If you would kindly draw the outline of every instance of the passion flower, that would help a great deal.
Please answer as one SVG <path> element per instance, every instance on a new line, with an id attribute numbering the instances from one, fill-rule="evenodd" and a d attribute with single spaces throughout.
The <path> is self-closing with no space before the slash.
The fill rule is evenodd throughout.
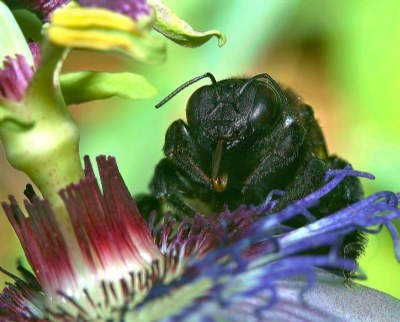
<path id="1" fill-rule="evenodd" d="M 384 312 L 386 321 L 394 321 L 392 312 L 400 312 L 399 302 L 381 293 L 359 286 L 356 293 L 345 286 L 345 279 L 328 271 L 357 270 L 355 263 L 340 256 L 338 250 L 343 237 L 355 229 L 370 231 L 367 227 L 386 224 L 392 234 L 398 260 L 400 255 L 397 233 L 390 221 L 400 217 L 397 194 L 386 192 L 378 193 L 318 221 L 309 216 L 306 211 L 347 176 L 371 176 L 351 169 L 328 171 L 326 185 L 317 191 L 274 214 L 264 216 L 276 203 L 272 193 L 260 207 L 242 206 L 235 210 L 209 216 L 198 215 L 192 219 L 187 218 L 179 223 L 168 213 L 161 224 L 154 226 L 155 212 L 148 223 L 143 220 L 116 166 L 115 159 L 102 156 L 98 160 L 102 191 L 97 184 L 89 159 L 85 157 L 85 179 L 59 192 L 71 220 L 76 243 L 68 244 L 54 218 L 53 210 L 45 200 L 41 200 L 31 192 L 25 206 L 30 217 L 25 217 L 21 209 L 12 197 L 3 207 L 23 246 L 36 278 L 20 268 L 25 278 L 21 279 L 9 273 L 16 283 L 7 287 L 0 298 L 0 311 L 5 321 L 43 320 L 92 321 L 114 320 L 135 321 L 181 321 L 195 320 L 258 321 L 280 319 L 292 321 L 303 318 L 313 321 L 328 319 L 353 319 L 360 311 L 353 309 L 368 306 L 359 303 L 361 297 L 367 296 L 376 301 L 384 301 L 392 310 Z M 282 225 L 286 220 L 297 216 L 306 216 L 311 222 L 302 228 L 292 229 Z M 338 310 L 330 303 L 339 296 L 349 298 L 348 302 Z M 327 247 L 330 252 L 317 255 L 312 251 L 319 247 Z"/>

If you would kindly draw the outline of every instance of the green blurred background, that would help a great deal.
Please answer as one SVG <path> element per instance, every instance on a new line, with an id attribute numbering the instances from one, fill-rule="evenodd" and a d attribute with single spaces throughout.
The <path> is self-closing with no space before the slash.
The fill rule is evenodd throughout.
<path id="1" fill-rule="evenodd" d="M 124 178 L 133 194 L 146 191 L 155 165 L 161 158 L 165 131 L 173 120 L 185 117 L 185 106 L 190 93 L 208 81 L 190 87 L 160 110 L 155 110 L 154 105 L 179 85 L 191 78 L 209 71 L 219 80 L 236 75 L 252 75 L 268 71 L 276 80 L 295 89 L 314 109 L 324 131 L 330 152 L 338 154 L 351 162 L 354 168 L 374 173 L 376 181 L 363 181 L 366 195 L 381 190 L 400 191 L 400 128 L 399 124 L 400 82 L 400 1 L 334 1 L 312 0 L 301 1 L 241 0 L 171 0 L 166 3 L 197 30 L 220 29 L 229 39 L 224 47 L 218 48 L 216 39 L 197 49 L 183 48 L 169 42 L 167 62 L 158 66 L 144 66 L 115 55 L 76 51 L 70 55 L 64 67 L 65 71 L 86 69 L 105 70 L 128 70 L 144 74 L 160 89 L 159 96 L 147 101 L 126 101 L 115 99 L 71 107 L 71 111 L 81 130 L 81 155 L 89 154 L 93 159 L 100 154 L 115 155 Z M 371 236 L 366 255 L 361 261 L 361 267 L 368 277 L 364 284 L 400 298 L 400 265 L 395 260 L 392 240 L 385 229 L 380 235 Z M 1 210 L 0 217 L 0 265 L 14 271 L 15 259 L 24 255 L 15 235 Z M 29 179 L 9 166 L 1 149 L 0 154 L 0 200 L 5 200 L 8 194 L 14 194 L 20 202 L 23 198 L 22 192 Z M 5 276 L 0 276 L 1 286 Z"/>

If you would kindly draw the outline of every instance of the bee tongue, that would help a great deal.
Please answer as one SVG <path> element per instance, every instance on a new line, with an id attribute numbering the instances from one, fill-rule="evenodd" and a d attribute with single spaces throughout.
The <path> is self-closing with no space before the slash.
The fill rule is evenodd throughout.
<path id="1" fill-rule="evenodd" d="M 223 145 L 223 139 L 219 139 L 217 145 L 213 154 L 212 167 L 212 180 L 214 189 L 218 192 L 223 192 L 226 188 L 228 181 L 228 175 L 225 173 L 220 174 L 221 169 L 220 168 L 221 161 L 222 157 Z"/>

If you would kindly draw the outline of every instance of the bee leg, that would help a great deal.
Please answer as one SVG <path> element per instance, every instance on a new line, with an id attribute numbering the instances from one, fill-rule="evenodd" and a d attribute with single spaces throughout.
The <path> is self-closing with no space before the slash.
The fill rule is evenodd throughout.
<path id="1" fill-rule="evenodd" d="M 325 176 L 326 168 L 325 163 L 321 160 L 315 157 L 311 157 L 303 162 L 296 172 L 294 179 L 287 187 L 285 195 L 281 198 L 279 200 L 277 204 L 273 209 L 274 212 L 278 211 L 285 207 L 286 205 L 299 199 L 311 193 L 321 186 Z M 289 225 L 296 228 L 300 227 L 308 223 L 304 217 L 298 216 L 288 221 Z"/>
<path id="2" fill-rule="evenodd" d="M 153 211 L 156 211 L 156 215 L 155 222 L 158 223 L 160 218 L 159 218 L 161 214 L 161 205 L 159 200 L 152 195 L 142 193 L 144 194 L 139 194 L 134 196 L 134 199 L 137 206 L 142 216 L 145 220 L 145 221 L 149 223 L 150 215 Z"/>
<path id="3" fill-rule="evenodd" d="M 357 201 L 361 200 L 363 196 L 363 192 L 361 184 L 359 178 L 349 176 L 344 179 L 335 189 L 326 196 L 321 199 L 321 205 L 319 208 L 321 212 L 326 213 L 331 213 L 348 206 L 352 204 Z M 346 161 L 334 155 L 329 156 L 326 162 L 327 166 L 327 169 L 342 169 L 349 164 Z"/>
<path id="4" fill-rule="evenodd" d="M 276 211 L 286 206 L 289 202 L 297 200 L 313 192 L 324 184 L 325 169 L 342 169 L 349 163 L 335 156 L 330 156 L 325 163 L 318 159 L 313 158 L 308 161 L 306 167 L 300 167 L 296 175 L 294 182 L 289 186 L 285 196 L 280 199 L 277 205 L 272 211 Z M 321 198 L 318 205 L 309 209 L 310 213 L 317 218 L 322 218 L 348 206 L 362 198 L 362 189 L 359 179 L 355 177 L 346 177 L 341 183 L 325 196 Z M 366 241 L 365 235 L 359 231 L 354 231 L 344 237 L 340 252 L 340 256 L 356 260 L 364 252 Z M 296 228 L 306 225 L 308 222 L 305 218 L 298 216 L 284 223 L 290 226 Z M 351 276 L 352 272 L 344 271 L 342 273 L 347 277 Z"/>
<path id="5" fill-rule="evenodd" d="M 200 158 L 201 152 L 199 146 L 192 136 L 190 128 L 181 120 L 177 120 L 171 124 L 167 131 L 163 150 L 167 159 L 176 166 L 176 168 L 183 172 L 194 182 L 201 185 L 206 188 L 211 189 L 212 185 L 210 177 L 203 171 L 200 165 Z"/>
<path id="6" fill-rule="evenodd" d="M 193 182 L 168 159 L 164 159 L 160 161 L 155 170 L 155 174 L 150 184 L 150 187 L 154 195 L 161 205 L 160 210 L 163 214 L 167 210 L 172 210 L 175 215 L 185 217 L 189 216 L 192 217 L 199 211 L 196 209 L 186 201 L 196 197 L 196 190 L 193 186 Z"/>
<path id="7" fill-rule="evenodd" d="M 319 218 L 335 212 L 348 206 L 362 199 L 363 195 L 362 187 L 359 178 L 355 177 L 346 177 L 338 186 L 320 200 L 320 204 L 314 211 Z M 365 234 L 359 231 L 355 231 L 345 236 L 342 244 L 343 246 L 341 251 L 343 257 L 357 260 L 360 256 L 364 253 L 367 241 L 367 238 Z M 342 169 L 349 163 L 344 160 L 334 155 L 328 157 L 327 164 L 327 169 Z"/>
<path id="8" fill-rule="evenodd" d="M 269 141 L 264 142 L 264 146 L 259 149 L 257 153 L 260 157 L 259 163 L 245 180 L 241 191 L 243 195 L 247 190 L 260 183 L 281 169 L 285 168 L 296 162 L 296 157 L 298 160 L 299 149 L 304 139 L 304 129 L 299 123 L 292 123 L 288 129 L 275 140 L 274 145 L 270 145 Z M 271 152 L 272 151 L 280 151 L 278 152 Z"/>

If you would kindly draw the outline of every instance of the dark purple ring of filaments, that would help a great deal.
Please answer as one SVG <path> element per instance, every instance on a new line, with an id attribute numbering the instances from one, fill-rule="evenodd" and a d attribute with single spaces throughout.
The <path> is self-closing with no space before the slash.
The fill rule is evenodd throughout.
<path id="1" fill-rule="evenodd" d="M 205 277 L 215 281 L 208 294 L 200 300 L 214 300 L 224 307 L 233 303 L 233 299 L 224 298 L 223 294 L 228 286 L 223 280 L 244 276 L 252 272 L 257 272 L 258 281 L 250 286 L 235 293 L 235 298 L 245 298 L 259 295 L 268 290 L 268 296 L 262 305 L 254 308 L 254 314 L 260 314 L 274 305 L 279 300 L 276 287 L 277 282 L 298 275 L 306 277 L 307 283 L 300 295 L 310 289 L 315 281 L 314 266 L 352 270 L 358 269 L 353 261 L 341 258 L 337 254 L 342 237 L 357 229 L 375 233 L 379 231 L 365 228 L 374 225 L 387 226 L 393 238 L 397 260 L 400 260 L 399 241 L 396 230 L 391 221 L 400 217 L 398 205 L 399 195 L 389 192 L 381 192 L 373 195 L 331 215 L 317 221 L 306 210 L 317 203 L 319 199 L 333 189 L 347 176 L 374 177 L 369 174 L 352 170 L 350 166 L 342 170 L 331 170 L 326 173 L 327 184 L 308 196 L 290 205 L 278 213 L 262 217 L 264 212 L 272 209 L 276 202 L 271 198 L 284 192 L 273 191 L 259 207 L 250 208 L 243 206 L 232 212 L 227 210 L 219 214 L 214 214 L 209 217 L 197 216 L 191 221 L 187 219 L 181 223 L 176 233 L 172 233 L 176 220 L 168 213 L 163 224 L 153 227 L 151 221 L 147 224 L 158 247 L 170 262 L 170 267 L 176 267 L 176 260 L 182 251 L 188 260 L 182 275 L 166 284 L 162 275 L 154 279 L 154 272 L 143 272 L 143 276 L 152 276 L 151 282 L 145 281 L 145 286 L 149 291 L 147 297 L 140 303 L 132 307 L 121 307 L 121 316 L 132 310 L 139 310 L 155 299 L 160 298 L 180 287 L 193 283 Z M 0 296 L 0 318 L 6 309 L 18 316 L 37 317 L 44 306 L 43 295 L 34 283 L 24 281 L 15 276 L 10 275 L 17 283 L 8 287 Z M 281 224 L 286 220 L 295 216 L 305 216 L 311 223 L 299 229 L 289 229 Z M 118 173 L 115 162 L 105 162 L 105 157 L 98 158 L 100 174 L 106 170 L 114 176 Z M 312 249 L 317 246 L 330 246 L 331 252 L 325 255 L 299 255 L 300 252 Z M 177 321 L 184 320 L 186 313 L 195 312 L 197 305 L 189 305 L 172 319 Z M 77 305 L 74 300 L 65 296 L 65 300 Z M 80 184 L 86 185 L 85 180 Z M 89 181 L 93 184 L 93 178 Z"/>

